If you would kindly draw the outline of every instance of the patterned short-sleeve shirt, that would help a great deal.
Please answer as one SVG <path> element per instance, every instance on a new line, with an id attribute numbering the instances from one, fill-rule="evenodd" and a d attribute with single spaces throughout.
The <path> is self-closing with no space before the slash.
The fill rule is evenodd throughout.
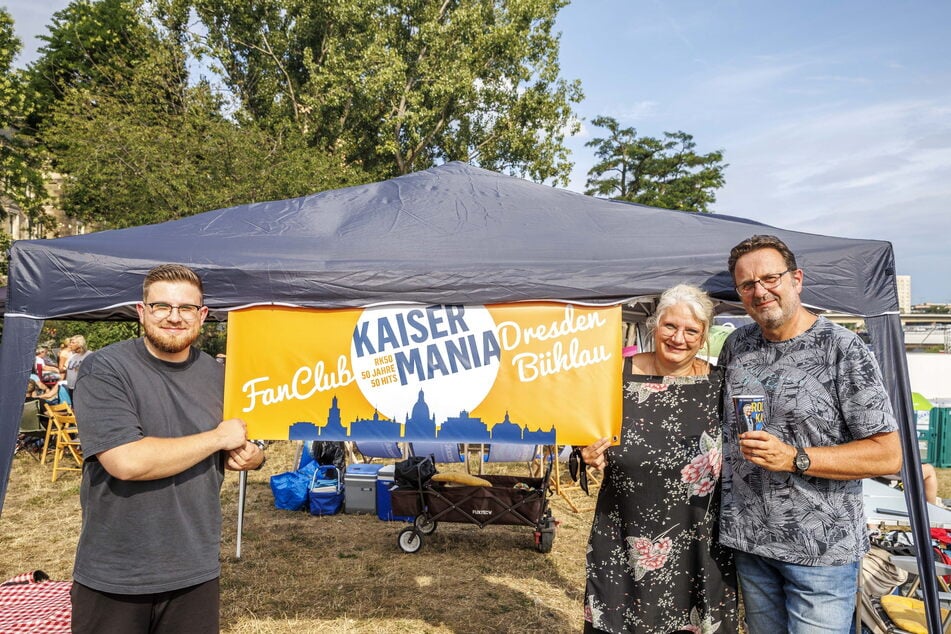
<path id="1" fill-rule="evenodd" d="M 737 445 L 737 419 L 731 403 L 733 395 L 750 394 L 766 396 L 766 430 L 790 445 L 803 447 L 832 446 L 898 429 L 877 364 L 863 342 L 855 334 L 820 317 L 809 330 L 787 341 L 768 342 L 755 323 L 738 329 L 727 339 L 718 363 L 726 367 L 723 484 L 721 523 L 721 543 L 742 551 L 800 565 L 839 565 L 859 560 L 869 548 L 861 480 L 834 480 L 784 472 L 769 472 L 744 459 Z"/>

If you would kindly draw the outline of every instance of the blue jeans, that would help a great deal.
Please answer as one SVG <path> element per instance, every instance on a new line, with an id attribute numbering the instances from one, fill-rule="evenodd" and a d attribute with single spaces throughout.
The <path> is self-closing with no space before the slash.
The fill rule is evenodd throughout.
<path id="1" fill-rule="evenodd" d="M 792 634 L 848 634 L 854 622 L 859 562 L 838 566 L 806 566 L 787 563 L 735 550 L 735 562 L 744 603 L 747 626 L 750 634 L 775 634 L 785 632 Z"/>

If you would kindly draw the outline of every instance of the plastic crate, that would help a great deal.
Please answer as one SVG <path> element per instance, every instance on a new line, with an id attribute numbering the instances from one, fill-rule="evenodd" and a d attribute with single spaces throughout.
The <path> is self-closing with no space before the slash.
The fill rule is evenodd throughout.
<path id="1" fill-rule="evenodd" d="M 412 522 L 414 519 L 414 515 L 397 515 L 393 513 L 392 506 L 391 490 L 395 485 L 395 469 L 394 465 L 388 465 L 380 469 L 377 476 L 376 495 L 376 505 L 378 518 L 385 521 L 397 521 Z"/>
<path id="2" fill-rule="evenodd" d="M 929 423 L 927 457 L 927 462 L 938 468 L 946 468 L 951 467 L 951 408 L 943 407 L 935 407 L 930 410 Z"/>

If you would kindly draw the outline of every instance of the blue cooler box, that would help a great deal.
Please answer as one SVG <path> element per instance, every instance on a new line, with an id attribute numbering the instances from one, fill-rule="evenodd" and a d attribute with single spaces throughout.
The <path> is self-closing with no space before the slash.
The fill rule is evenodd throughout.
<path id="1" fill-rule="evenodd" d="M 388 465 L 383 467 L 378 471 L 376 487 L 376 511 L 379 519 L 386 521 L 398 521 L 413 522 L 414 516 L 397 516 L 393 514 L 390 489 L 395 485 L 395 465 Z"/>
<path id="2" fill-rule="evenodd" d="M 376 511 L 376 498 L 377 474 L 383 465 L 375 464 L 362 464 L 358 463 L 348 465 L 344 476 L 345 490 L 345 502 L 344 509 L 346 514 L 357 514 L 364 513 L 373 515 Z"/>

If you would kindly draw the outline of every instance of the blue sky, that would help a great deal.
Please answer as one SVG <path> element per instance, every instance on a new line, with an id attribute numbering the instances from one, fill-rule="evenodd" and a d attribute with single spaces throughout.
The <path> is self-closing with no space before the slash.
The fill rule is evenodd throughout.
<path id="1" fill-rule="evenodd" d="M 951 37 L 951 4 L 942 0 L 899 2 L 879 0 L 797 1 L 576 0 L 560 13 L 562 76 L 581 80 L 586 97 L 577 112 L 584 120 L 582 133 L 569 141 L 575 167 L 570 188 L 582 192 L 593 158 L 585 142 L 600 134 L 586 122 L 598 115 L 608 115 L 650 137 L 679 129 L 693 135 L 699 152 L 725 151 L 726 186 L 718 192 L 714 211 L 750 218 L 787 229 L 849 237 L 888 240 L 894 244 L 898 273 L 911 275 L 913 301 L 951 302 Z M 67 0 L 6 1 L 26 50 L 20 61 L 29 59 L 53 12 L 67 5 Z"/>

